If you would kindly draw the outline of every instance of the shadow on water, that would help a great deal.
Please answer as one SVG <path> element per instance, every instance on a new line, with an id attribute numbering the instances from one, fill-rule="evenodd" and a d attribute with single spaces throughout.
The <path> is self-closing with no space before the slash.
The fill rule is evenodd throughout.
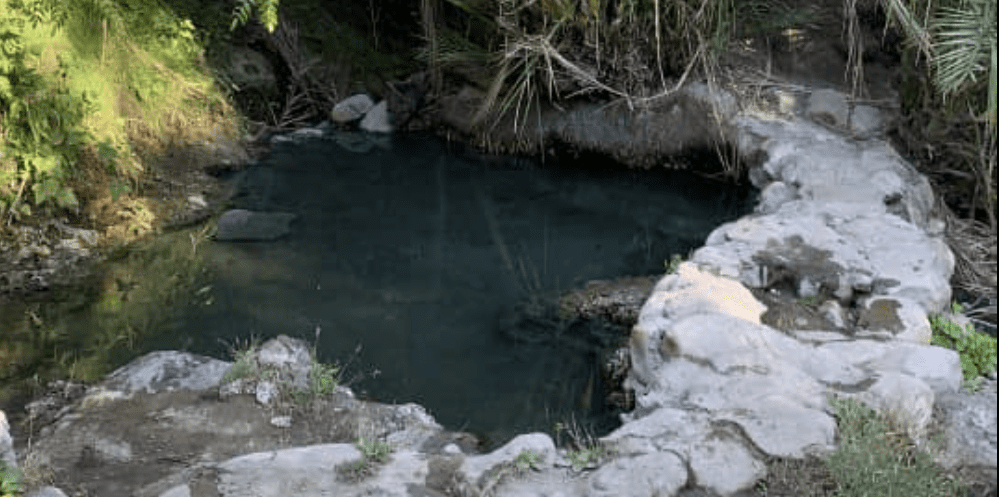
<path id="1" fill-rule="evenodd" d="M 628 333 L 606 323 L 581 321 L 557 312 L 556 297 L 592 280 L 662 273 L 665 260 L 699 246 L 713 227 L 746 213 L 751 206 L 748 188 L 698 178 L 684 172 L 628 170 L 619 166 L 594 167 L 594 158 L 548 160 L 544 166 L 532 160 L 479 156 L 428 137 L 394 137 L 390 147 L 354 155 L 328 140 L 276 145 L 266 160 L 234 177 L 239 192 L 232 202 L 234 208 L 297 214 L 291 234 L 276 241 L 235 243 L 205 242 L 198 248 L 208 267 L 209 280 L 199 288 L 198 305 L 182 306 L 181 325 L 138 344 L 137 349 L 176 348 L 227 358 L 225 343 L 285 334 L 313 341 L 318 330 L 317 352 L 320 360 L 345 362 L 360 345 L 362 349 L 350 369 L 370 373 L 351 386 L 362 396 L 388 403 L 420 402 L 447 428 L 475 432 L 491 447 L 525 431 L 547 431 L 575 420 L 599 436 L 617 426 L 617 413 L 605 405 L 600 363 L 608 350 L 620 346 Z"/>

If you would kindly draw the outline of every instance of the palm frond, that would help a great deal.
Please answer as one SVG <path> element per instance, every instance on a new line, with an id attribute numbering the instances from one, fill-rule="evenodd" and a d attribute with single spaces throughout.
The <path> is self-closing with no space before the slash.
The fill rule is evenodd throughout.
<path id="1" fill-rule="evenodd" d="M 936 53 L 936 81 L 939 88 L 946 94 L 956 91 L 966 83 L 975 81 L 980 74 L 987 71 L 991 51 L 990 42 L 994 47 L 995 39 L 995 0 L 991 1 L 991 9 L 987 8 L 988 0 L 970 0 L 961 8 L 942 8 L 931 25 L 936 35 L 934 46 Z"/>
<path id="2" fill-rule="evenodd" d="M 889 15 L 889 19 L 897 23 L 905 33 L 908 39 L 915 44 L 919 52 L 929 58 L 932 57 L 933 50 L 932 45 L 932 38 L 930 32 L 925 27 L 927 23 L 919 19 L 915 13 L 911 10 L 904 0 L 882 0 L 884 6 Z"/>
<path id="3" fill-rule="evenodd" d="M 941 8 L 931 25 L 933 32 L 936 36 L 933 46 L 936 53 L 934 81 L 939 91 L 945 96 L 962 90 L 967 84 L 976 82 L 984 73 L 989 79 L 988 89 L 989 101 L 986 114 L 994 130 L 996 109 L 996 0 L 966 0 L 957 8 L 951 7 Z"/>

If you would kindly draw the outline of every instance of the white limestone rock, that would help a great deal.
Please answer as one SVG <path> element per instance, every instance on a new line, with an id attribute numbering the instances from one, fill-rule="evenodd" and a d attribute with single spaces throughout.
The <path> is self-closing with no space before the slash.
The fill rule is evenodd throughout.
<path id="1" fill-rule="evenodd" d="M 312 360 L 311 349 L 305 341 L 283 335 L 279 336 L 264 343 L 252 355 L 251 360 L 255 360 L 260 369 L 266 369 L 277 371 L 281 380 L 297 390 L 307 390 L 310 384 L 309 379 L 312 368 Z"/>
<path id="2" fill-rule="evenodd" d="M 911 299 L 928 312 L 940 311 L 949 304 L 950 293 L 949 279 L 954 267 L 953 255 L 942 241 L 930 237 L 911 224 L 889 214 L 872 214 L 866 207 L 854 212 L 849 209 L 834 210 L 831 205 L 796 200 L 783 205 L 773 214 L 745 218 L 721 226 L 709 235 L 705 246 L 695 252 L 691 261 L 722 276 L 735 278 L 750 287 L 763 288 L 781 279 L 798 283 L 803 277 L 831 291 L 839 298 L 849 301 L 854 291 L 876 281 L 879 286 L 874 293 Z"/>
<path id="3" fill-rule="evenodd" d="M 56 487 L 52 486 L 45 486 L 29 492 L 25 494 L 25 497 L 67 497 L 65 493 L 60 489 Z M 168 496 L 171 497 L 184 497 L 182 496 Z"/>
<path id="4" fill-rule="evenodd" d="M 503 464 L 512 464 L 523 452 L 530 451 L 538 457 L 538 468 L 551 467 L 557 454 L 554 443 L 548 435 L 543 433 L 531 433 L 517 436 L 506 444 L 490 453 L 478 456 L 467 457 L 462 463 L 458 471 L 465 481 L 475 486 L 480 486 L 484 484 L 481 480 L 484 475 L 491 470 Z"/>
<path id="5" fill-rule="evenodd" d="M 893 427 L 904 430 L 914 441 L 922 439 L 931 420 L 936 397 L 933 389 L 923 381 L 903 373 L 889 372 L 881 375 L 866 391 L 856 394 L 854 397 L 868 407 L 881 413 L 891 422 Z"/>
<path id="6" fill-rule="evenodd" d="M 159 497 L 191 497 L 191 492 L 190 487 L 186 484 L 182 484 L 174 487 L 159 495 Z"/>
<path id="7" fill-rule="evenodd" d="M 373 100 L 367 95 L 362 93 L 353 95 L 335 104 L 330 113 L 331 120 L 338 123 L 345 123 L 355 121 L 362 118 L 365 114 L 369 112 L 374 105 Z"/>
<path id="8" fill-rule="evenodd" d="M 0 410 L 0 460 L 9 466 L 17 467 L 17 458 L 14 450 L 13 441 L 9 431 L 9 425 L 4 411 Z"/>
<path id="9" fill-rule="evenodd" d="M 383 100 L 370 109 L 360 121 L 359 128 L 365 131 L 373 133 L 391 133 L 393 130 L 389 117 L 387 103 Z"/>
<path id="10" fill-rule="evenodd" d="M 995 380 L 987 380 L 985 385 L 980 391 L 973 393 L 964 390 L 943 393 L 938 396 L 937 408 L 943 434 L 941 450 L 932 452 L 937 463 L 947 468 L 953 468 L 960 465 L 990 468 L 995 473 L 997 466 L 997 400 Z"/>
<path id="11" fill-rule="evenodd" d="M 727 496 L 750 489 L 760 480 L 766 477 L 766 465 L 755 458 L 752 454 L 741 442 L 728 438 L 710 438 L 691 448 L 687 456 L 692 476 L 699 486 L 723 496 Z"/>
<path id="12" fill-rule="evenodd" d="M 850 108 L 846 95 L 840 92 L 829 89 L 821 89 L 812 92 L 808 99 L 806 114 L 811 118 L 817 121 L 830 126 L 843 129 L 847 128 L 849 124 Z"/>
<path id="13" fill-rule="evenodd" d="M 303 497 L 314 497 L 334 495 L 348 496 L 344 493 L 336 494 L 333 490 L 339 487 L 334 469 L 338 465 L 358 460 L 364 456 L 352 444 L 325 444 L 249 454 L 225 461 L 219 465 L 218 490 L 222 497 L 233 497 L 251 495 L 259 497 L 285 497 L 292 495 Z"/>
<path id="14" fill-rule="evenodd" d="M 963 373 L 958 353 L 953 350 L 935 346 L 922 345 L 905 342 L 894 342 L 884 354 L 864 365 L 873 370 L 905 373 L 923 381 L 938 393 L 957 391 L 961 386 L 963 378 Z"/>
<path id="15" fill-rule="evenodd" d="M 145 355 L 112 372 L 100 386 L 107 390 L 121 393 L 128 396 L 137 391 L 143 391 L 149 394 L 179 389 L 196 390 L 204 390 L 217 387 L 227 370 L 231 367 L 231 363 L 208 357 L 177 351 L 157 351 Z"/>
<path id="16" fill-rule="evenodd" d="M 586 497 L 645 497 L 672 496 L 687 483 L 688 473 L 684 463 L 677 455 L 670 452 L 657 452 L 638 456 L 615 459 L 599 469 L 590 476 Z"/>

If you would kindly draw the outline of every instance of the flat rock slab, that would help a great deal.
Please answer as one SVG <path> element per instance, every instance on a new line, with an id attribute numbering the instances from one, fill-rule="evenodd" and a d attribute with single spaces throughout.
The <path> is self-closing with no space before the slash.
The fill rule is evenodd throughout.
<path id="1" fill-rule="evenodd" d="M 257 212 L 240 209 L 234 209 L 224 213 L 218 221 L 215 239 L 221 241 L 265 241 L 277 239 L 290 233 L 290 223 L 298 216 L 290 213 L 279 213 Z"/>

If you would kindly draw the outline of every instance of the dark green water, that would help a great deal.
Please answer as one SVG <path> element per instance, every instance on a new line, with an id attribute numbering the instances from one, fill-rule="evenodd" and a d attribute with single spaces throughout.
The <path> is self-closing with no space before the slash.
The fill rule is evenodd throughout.
<path id="1" fill-rule="evenodd" d="M 598 361 L 600 352 L 617 339 L 599 323 L 565 322 L 546 312 L 526 320 L 521 313 L 527 303 L 550 302 L 552 297 L 595 279 L 662 273 L 665 259 L 700 245 L 712 228 L 749 210 L 749 192 L 687 174 L 628 170 L 589 158 L 541 163 L 523 159 L 482 158 L 447 148 L 446 144 L 429 137 L 395 137 L 389 150 L 376 148 L 366 155 L 351 154 L 329 141 L 277 145 L 262 163 L 242 173 L 233 207 L 298 214 L 291 235 L 274 242 L 207 243 L 202 246 L 213 270 L 210 305 L 190 308 L 180 332 L 147 345 L 225 356 L 224 342 L 288 334 L 314 342 L 318 330 L 318 355 L 328 362 L 353 360 L 347 374 L 380 372 L 352 384 L 356 392 L 384 403 L 421 403 L 446 427 L 474 432 L 493 445 L 523 431 L 551 430 L 555 423 L 575 419 L 599 433 L 615 426 L 616 413 L 603 407 Z"/>

